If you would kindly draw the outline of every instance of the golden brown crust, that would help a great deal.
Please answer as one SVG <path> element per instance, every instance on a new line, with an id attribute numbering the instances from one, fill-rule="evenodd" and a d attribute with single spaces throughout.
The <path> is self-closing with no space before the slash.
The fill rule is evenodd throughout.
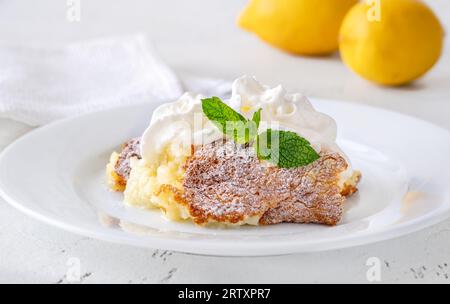
<path id="1" fill-rule="evenodd" d="M 121 176 L 117 174 L 115 170 L 115 166 L 118 160 L 119 156 L 120 155 L 115 152 L 113 152 L 110 158 L 110 161 L 107 166 L 106 171 L 109 185 L 112 191 L 122 192 L 125 190 L 126 184 L 126 180 Z"/>
<path id="2" fill-rule="evenodd" d="M 126 181 L 123 177 L 119 175 L 115 172 L 112 172 L 111 175 L 114 182 L 112 189 L 113 191 L 122 192 L 125 190 L 127 182 Z"/>
<path id="3" fill-rule="evenodd" d="M 308 166 L 292 169 L 279 168 L 260 161 L 254 153 L 252 148 L 236 145 L 231 142 L 227 142 L 223 145 L 216 142 L 198 148 L 186 164 L 186 173 L 183 185 L 185 192 L 184 197 L 188 204 L 190 213 L 196 223 L 201 224 L 212 222 L 240 223 L 250 217 L 259 216 L 259 224 L 273 224 L 283 222 L 309 223 L 310 222 L 334 225 L 341 219 L 345 197 L 340 194 L 339 175 L 347 168 L 347 164 L 343 157 L 336 153 L 322 153 L 320 159 Z"/>
<path id="4" fill-rule="evenodd" d="M 340 189 L 338 183 L 340 173 L 347 168 L 347 162 L 338 154 L 333 153 L 329 154 L 321 154 L 321 158 L 309 166 L 292 170 L 283 173 L 283 179 L 288 176 L 290 189 L 288 197 L 280 202 L 275 208 L 270 208 L 260 219 L 260 224 L 275 224 L 283 222 L 304 223 L 320 223 L 330 225 L 334 225 L 341 220 L 345 198 L 340 193 Z"/>
<path id="5" fill-rule="evenodd" d="M 346 181 L 344 183 L 341 190 L 341 195 L 348 197 L 355 193 L 358 189 L 357 190 L 357 185 L 359 182 L 361 178 L 361 174 L 359 171 L 355 171 L 351 174 L 353 175 Z"/>
<path id="6" fill-rule="evenodd" d="M 140 138 L 135 138 L 125 142 L 122 146 L 121 154 L 113 153 L 110 158 L 110 161 L 107 167 L 108 182 L 112 191 L 122 192 L 125 190 L 127 182 L 131 169 L 130 164 L 131 158 L 140 158 L 139 150 L 139 146 Z"/>
<path id="7" fill-rule="evenodd" d="M 121 177 L 126 182 L 129 176 L 131 170 L 130 163 L 131 159 L 134 158 L 141 159 L 139 148 L 140 142 L 140 138 L 134 138 L 123 144 L 122 149 L 120 153 L 114 168 L 115 173 Z"/>
<path id="8" fill-rule="evenodd" d="M 176 202 L 183 205 L 187 205 L 187 203 L 184 198 L 183 192 L 172 185 L 166 184 L 162 184 L 159 189 L 159 190 L 154 194 L 158 196 L 160 193 L 165 192 L 165 193 L 173 195 L 174 198 Z"/>

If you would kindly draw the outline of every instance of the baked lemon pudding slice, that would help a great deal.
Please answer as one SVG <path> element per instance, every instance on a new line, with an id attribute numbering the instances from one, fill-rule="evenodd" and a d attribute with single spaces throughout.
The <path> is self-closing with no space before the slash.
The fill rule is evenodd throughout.
<path id="1" fill-rule="evenodd" d="M 302 94 L 289 94 L 280 86 L 272 88 L 262 85 L 252 77 L 244 76 L 233 82 L 232 97 L 225 102 L 216 97 L 207 98 L 189 93 L 184 94 L 178 101 L 161 105 L 154 112 L 149 126 L 141 137 L 132 139 L 125 143 L 120 151 L 112 153 L 107 168 L 108 183 L 113 191 L 123 191 L 125 204 L 146 209 L 160 209 L 168 220 L 190 220 L 199 225 L 217 224 L 234 225 L 265 225 L 285 222 L 298 223 L 316 223 L 335 225 L 341 220 L 345 199 L 356 191 L 361 174 L 353 170 L 347 157 L 336 144 L 336 123 L 332 118 L 315 110 L 307 99 Z"/>

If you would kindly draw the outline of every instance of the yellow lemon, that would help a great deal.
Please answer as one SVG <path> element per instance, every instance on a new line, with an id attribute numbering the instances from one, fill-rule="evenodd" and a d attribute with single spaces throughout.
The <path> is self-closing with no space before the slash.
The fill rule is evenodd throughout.
<path id="1" fill-rule="evenodd" d="M 251 0 L 238 19 L 238 23 L 242 28 L 255 33 L 263 40 L 285 51 L 297 54 L 312 55 L 320 55 L 330 53 L 338 49 L 338 36 L 340 24 L 346 13 L 358 0 Z"/>
<path id="2" fill-rule="evenodd" d="M 340 50 L 342 59 L 350 68 L 363 77 L 367 79 L 383 85 L 401 85 L 413 81 L 428 71 L 436 62 L 440 56 L 443 44 L 444 31 L 439 21 L 432 11 L 424 4 L 417 0 L 383 0 L 379 1 L 362 2 L 353 7 L 345 17 L 340 30 Z"/>

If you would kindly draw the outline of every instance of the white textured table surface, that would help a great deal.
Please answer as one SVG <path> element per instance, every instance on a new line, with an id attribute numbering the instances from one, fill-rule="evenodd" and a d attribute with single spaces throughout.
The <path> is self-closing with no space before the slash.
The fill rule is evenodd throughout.
<path id="1" fill-rule="evenodd" d="M 0 1 L 0 36 L 3 41 L 15 43 L 59 43 L 96 37 L 144 32 L 154 41 L 161 54 L 173 68 L 182 74 L 193 74 L 231 79 L 244 73 L 256 75 L 262 81 L 271 84 L 283 83 L 290 89 L 297 89 L 313 96 L 334 98 L 392 109 L 429 120 L 450 130 L 450 59 L 449 38 L 446 42 L 446 49 L 438 65 L 424 78 L 412 86 L 401 88 L 382 88 L 369 84 L 348 71 L 336 55 L 329 58 L 300 58 L 281 53 L 261 43 L 254 37 L 236 28 L 234 20 L 245 1 L 210 0 L 120 1 L 81 0 L 81 22 L 69 23 L 66 18 L 66 1 L 55 0 L 25 1 L 5 1 Z M 326 252 L 262 258 L 224 258 L 196 256 L 157 250 L 149 250 L 111 244 L 71 234 L 40 223 L 23 215 L 0 200 L 0 282 L 31 282 L 66 283 L 67 264 L 73 256 L 81 261 L 81 281 L 88 283 L 100 282 L 147 283 L 160 282 L 179 283 L 316 282 L 366 282 L 367 262 L 368 257 L 378 257 L 381 262 L 381 282 L 450 282 L 450 220 L 425 230 L 400 238 L 371 245 Z M 18 123 L 0 119 L 0 149 L 30 129 Z M 447 0 L 428 1 L 440 17 L 448 32 L 450 28 L 450 5 Z"/>

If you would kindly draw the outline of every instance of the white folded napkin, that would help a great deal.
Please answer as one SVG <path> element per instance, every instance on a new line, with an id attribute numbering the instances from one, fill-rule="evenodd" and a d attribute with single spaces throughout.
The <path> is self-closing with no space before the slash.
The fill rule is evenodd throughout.
<path id="1" fill-rule="evenodd" d="M 54 120 L 107 108 L 147 102 L 158 102 L 176 99 L 183 91 L 182 85 L 176 76 L 158 57 L 143 35 L 138 35 L 133 37 L 95 40 L 56 47 L 34 47 L 0 46 L 0 117 L 9 118 L 34 126 L 45 124 Z"/>

